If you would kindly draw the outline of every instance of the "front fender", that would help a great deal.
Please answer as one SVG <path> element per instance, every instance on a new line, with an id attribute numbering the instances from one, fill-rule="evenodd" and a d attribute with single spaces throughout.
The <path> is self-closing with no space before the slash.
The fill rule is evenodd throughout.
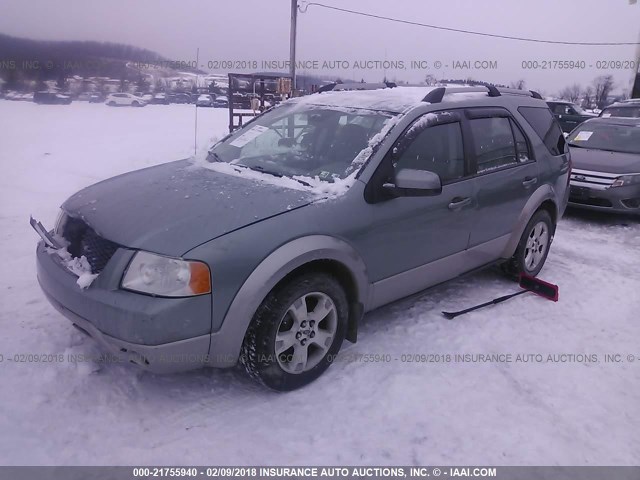
<path id="1" fill-rule="evenodd" d="M 257 309 L 272 289 L 288 274 L 297 268 L 315 260 L 331 260 L 339 262 L 350 271 L 355 284 L 358 303 L 365 303 L 368 298 L 370 285 L 365 264 L 353 247 L 346 242 L 334 237 L 322 235 L 313 235 L 299 238 L 279 247 L 264 259 L 253 271 L 236 294 L 226 314 L 220 329 L 212 334 L 209 352 L 209 365 L 217 367 L 232 367 L 237 363 L 245 333 Z"/>

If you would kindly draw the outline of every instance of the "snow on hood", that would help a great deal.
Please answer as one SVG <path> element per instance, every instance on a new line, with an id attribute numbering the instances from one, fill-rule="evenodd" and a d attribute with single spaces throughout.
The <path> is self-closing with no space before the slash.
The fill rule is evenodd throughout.
<path id="1" fill-rule="evenodd" d="M 616 174 L 625 174 L 640 172 L 640 155 L 631 153 L 616 152 L 585 148 L 570 147 L 573 168 L 594 171 L 606 172 Z"/>
<path id="2" fill-rule="evenodd" d="M 243 227 L 309 204 L 315 199 L 311 192 L 288 188 L 236 175 L 232 175 L 196 167 L 188 160 L 182 160 L 124 174 L 98 183 L 82 190 L 68 199 L 62 207 L 71 217 L 80 218 L 95 230 L 97 234 L 120 245 L 172 256 L 180 256 L 198 245 Z"/>

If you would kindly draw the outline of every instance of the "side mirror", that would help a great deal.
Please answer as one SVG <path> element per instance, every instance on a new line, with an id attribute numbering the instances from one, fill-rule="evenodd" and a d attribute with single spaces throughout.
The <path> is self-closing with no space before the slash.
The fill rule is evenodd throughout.
<path id="1" fill-rule="evenodd" d="M 394 184 L 383 184 L 384 189 L 396 196 L 430 196 L 440 194 L 442 190 L 442 184 L 439 175 L 433 172 L 421 170 L 409 169 L 401 169 L 395 173 Z"/>

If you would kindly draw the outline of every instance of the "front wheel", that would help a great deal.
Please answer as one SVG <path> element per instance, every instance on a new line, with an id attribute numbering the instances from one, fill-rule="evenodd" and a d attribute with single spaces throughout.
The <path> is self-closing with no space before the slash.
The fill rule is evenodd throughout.
<path id="1" fill-rule="evenodd" d="M 339 282 L 329 275 L 322 273 L 309 273 L 295 278 L 271 292 L 258 309 L 245 335 L 240 360 L 249 374 L 271 389 L 282 391 L 287 391 L 302 387 L 316 379 L 329 367 L 340 348 L 345 335 L 348 316 L 348 302 L 344 291 Z"/>
<path id="2" fill-rule="evenodd" d="M 532 217 L 526 227 L 520 240 L 514 256 L 503 265 L 503 270 L 509 275 L 515 277 L 520 273 L 524 273 L 531 276 L 536 276 L 542 268 L 547 258 L 553 237 L 554 227 L 550 214 L 545 210 L 539 210 Z"/>

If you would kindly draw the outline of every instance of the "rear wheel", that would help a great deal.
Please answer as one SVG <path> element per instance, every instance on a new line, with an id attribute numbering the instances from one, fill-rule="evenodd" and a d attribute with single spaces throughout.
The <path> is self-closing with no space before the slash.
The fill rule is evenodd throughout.
<path id="1" fill-rule="evenodd" d="M 531 276 L 536 276 L 542 268 L 546 260 L 550 247 L 553 236 L 554 226 L 550 214 L 545 210 L 538 210 L 530 220 L 525 229 L 519 243 L 514 256 L 502 266 L 504 272 L 510 276 L 517 277 L 521 272 Z"/>
<path id="2" fill-rule="evenodd" d="M 348 304 L 345 292 L 337 280 L 325 273 L 310 273 L 297 277 L 271 292 L 258 309 L 247 332 L 242 346 L 241 361 L 248 373 L 266 386 L 275 390 L 287 391 L 302 387 L 319 377 L 329 366 L 340 348 L 345 335 L 348 316 Z"/>
<path id="3" fill-rule="evenodd" d="M 133 107 L 139 107 L 140 105 L 138 101 L 133 101 L 132 104 Z"/>

